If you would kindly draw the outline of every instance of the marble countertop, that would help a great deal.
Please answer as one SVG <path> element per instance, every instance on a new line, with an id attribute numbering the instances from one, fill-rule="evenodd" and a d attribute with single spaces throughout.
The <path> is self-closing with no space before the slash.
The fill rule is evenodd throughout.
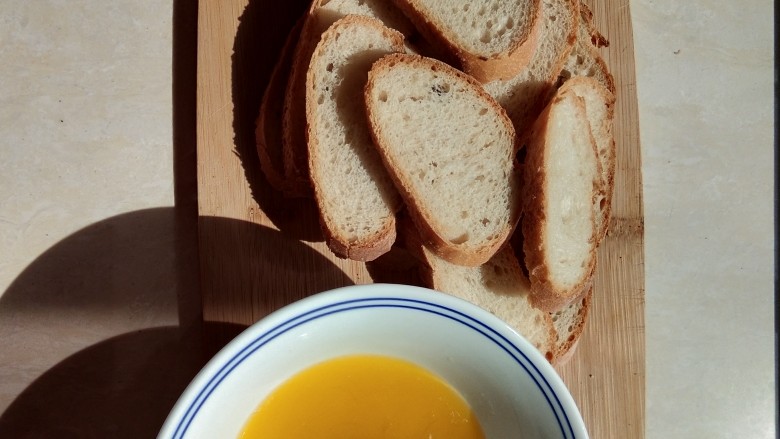
<path id="1" fill-rule="evenodd" d="M 0 2 L 0 250 L 0 437 L 153 437 L 179 393 L 203 362 L 198 351 L 199 317 L 194 187 L 193 118 L 194 97 L 187 93 L 193 85 L 195 9 L 183 0 L 163 4 L 152 0 Z M 630 0 L 635 39 L 645 216 L 647 437 L 775 438 L 774 223 L 773 3 L 768 0 L 739 2 Z"/>

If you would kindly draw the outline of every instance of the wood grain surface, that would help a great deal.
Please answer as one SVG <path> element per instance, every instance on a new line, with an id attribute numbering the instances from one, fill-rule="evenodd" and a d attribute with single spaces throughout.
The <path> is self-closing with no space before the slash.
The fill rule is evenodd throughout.
<path id="1" fill-rule="evenodd" d="M 393 253 L 367 264 L 335 258 L 324 243 L 312 200 L 287 200 L 269 186 L 260 170 L 254 139 L 254 124 L 264 89 L 287 34 L 308 5 L 306 1 L 281 2 L 266 0 L 200 0 L 198 11 L 197 110 L 197 157 L 199 249 L 204 328 L 209 353 L 213 353 L 249 325 L 278 308 L 310 294 L 341 286 L 374 282 L 415 283 L 414 268 L 403 255 Z M 610 232 L 599 250 L 592 312 L 577 350 L 569 363 L 557 369 L 573 394 L 593 438 L 644 438 L 645 388 L 644 299 L 644 262 L 641 160 L 638 130 L 633 39 L 628 1 L 593 0 L 585 2 L 592 6 L 597 27 L 612 43 L 601 51 L 615 79 L 618 94 L 615 125 L 617 148 L 616 188 Z"/>

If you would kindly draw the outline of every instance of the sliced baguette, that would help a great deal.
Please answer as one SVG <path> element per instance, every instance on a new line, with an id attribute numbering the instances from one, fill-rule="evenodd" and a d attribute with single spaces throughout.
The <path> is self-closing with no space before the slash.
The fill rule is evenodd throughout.
<path id="1" fill-rule="evenodd" d="M 515 133 L 505 113 L 474 79 L 439 61 L 415 55 L 393 54 L 376 61 L 369 74 L 365 95 L 367 112 L 375 144 L 425 243 L 442 258 L 459 265 L 478 266 L 490 259 L 505 242 L 517 223 L 520 211 L 519 195 L 519 176 L 515 168 Z"/>
<path id="2" fill-rule="evenodd" d="M 275 189 L 290 197 L 304 196 L 310 192 L 309 184 L 305 181 L 302 187 L 300 181 L 291 181 L 286 178 L 284 170 L 282 128 L 282 114 L 286 83 L 291 67 L 295 45 L 301 34 L 302 20 L 299 20 L 290 32 L 283 46 L 263 95 L 255 132 L 257 150 L 261 168 L 269 184 Z"/>
<path id="3" fill-rule="evenodd" d="M 557 93 L 535 123 L 528 138 L 526 161 L 524 168 L 524 215 L 522 223 L 523 242 L 526 265 L 531 283 L 531 300 L 535 306 L 550 312 L 557 311 L 581 295 L 590 287 L 594 267 L 598 233 L 593 205 L 601 187 L 601 171 L 594 140 L 588 124 L 584 99 L 569 90 L 563 90 Z"/>
<path id="4" fill-rule="evenodd" d="M 607 232 L 611 213 L 611 202 L 614 191 L 614 179 L 616 154 L 614 136 L 612 132 L 614 116 L 615 95 L 616 91 L 613 78 L 596 47 L 609 45 L 607 39 L 597 31 L 593 23 L 593 15 L 590 9 L 583 3 L 580 10 L 581 19 L 578 28 L 577 40 L 560 74 L 559 81 L 564 86 L 573 86 L 586 101 L 586 111 L 596 144 L 602 171 L 603 196 L 594 203 L 598 211 L 596 219 L 599 230 L 599 240 L 603 239 Z M 599 82 L 596 86 L 580 86 L 583 77 Z M 584 95 L 582 91 L 590 91 Z"/>
<path id="5" fill-rule="evenodd" d="M 572 92 L 583 99 L 585 104 L 585 111 L 590 130 L 594 138 L 601 171 L 600 187 L 593 205 L 595 212 L 595 220 L 598 231 L 597 238 L 599 242 L 606 234 L 611 214 L 611 205 L 614 188 L 614 180 L 616 153 L 613 131 L 614 109 L 615 97 L 596 78 L 575 76 L 565 82 L 560 89 L 562 93 Z"/>
<path id="6" fill-rule="evenodd" d="M 546 98 L 554 87 L 564 64 L 575 42 L 579 17 L 579 0 L 541 0 L 540 11 L 542 18 L 539 35 L 532 59 L 517 75 L 505 80 L 496 80 L 484 84 L 485 90 L 504 107 L 513 123 L 518 136 L 523 138 L 526 132 L 546 104 Z"/>
<path id="7" fill-rule="evenodd" d="M 455 2 L 439 0 L 394 0 L 397 5 L 429 40 L 443 47 L 450 56 L 445 60 L 452 63 L 457 60 L 464 71 L 482 82 L 510 78 L 516 75 L 531 59 L 539 37 L 542 20 L 540 12 L 540 0 L 494 0 L 479 2 Z"/>
<path id="8" fill-rule="evenodd" d="M 373 144 L 364 109 L 363 92 L 369 70 L 373 62 L 384 55 L 404 50 L 402 34 L 386 27 L 376 19 L 355 15 L 349 15 L 334 23 L 323 35 L 312 56 L 306 84 L 306 106 L 309 167 L 314 193 L 327 243 L 333 252 L 341 257 L 364 261 L 372 260 L 389 250 L 395 240 L 395 214 L 401 205 L 401 200 L 392 183 Z"/>
<path id="9" fill-rule="evenodd" d="M 428 287 L 466 300 L 490 312 L 508 324 L 528 340 L 552 363 L 555 359 L 555 354 L 558 350 L 556 332 L 552 315 L 532 306 L 529 300 L 530 285 L 523 273 L 511 247 L 507 246 L 503 248 L 484 264 L 477 267 L 465 267 L 448 263 L 423 246 L 419 249 L 425 264 L 422 270 L 422 281 Z"/>
<path id="10" fill-rule="evenodd" d="M 420 280 L 422 285 L 466 300 L 492 313 L 507 323 L 527 339 L 554 365 L 561 365 L 571 358 L 588 316 L 593 289 L 588 289 L 585 295 L 555 313 L 543 312 L 530 303 L 530 284 L 510 245 L 505 246 L 486 263 L 478 267 L 465 267 L 449 263 L 436 255 L 423 245 L 416 230 L 402 219 L 399 228 L 406 250 L 420 261 Z"/>
<path id="11" fill-rule="evenodd" d="M 303 187 L 310 187 L 306 139 L 306 79 L 310 60 L 323 32 L 339 19 L 351 14 L 377 18 L 386 25 L 407 35 L 414 33 L 414 27 L 397 8 L 387 1 L 379 0 L 313 0 L 306 17 L 295 52 L 285 92 L 285 100 L 282 114 L 283 126 L 283 159 L 286 178 L 293 184 Z"/>

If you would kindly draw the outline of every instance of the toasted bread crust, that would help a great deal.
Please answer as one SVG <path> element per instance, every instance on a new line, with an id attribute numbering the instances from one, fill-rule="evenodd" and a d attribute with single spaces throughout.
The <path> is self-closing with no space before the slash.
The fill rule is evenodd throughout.
<path id="1" fill-rule="evenodd" d="M 395 219 L 386 222 L 381 230 L 367 239 L 350 242 L 337 234 L 331 231 L 324 217 L 320 215 L 320 223 L 325 239 L 326 243 L 331 251 L 339 258 L 365 262 L 372 261 L 376 259 L 389 251 L 396 240 L 396 224 Z"/>
<path id="2" fill-rule="evenodd" d="M 406 181 L 397 171 L 398 167 L 382 145 L 388 144 L 374 121 L 378 118 L 370 104 L 366 109 L 371 127 L 371 134 L 389 173 L 406 204 L 409 214 L 416 226 L 425 245 L 442 258 L 455 264 L 467 266 L 478 266 L 490 259 L 505 243 L 518 223 L 521 210 L 519 201 L 511 209 L 510 220 L 493 239 L 476 248 L 468 249 L 453 243 L 438 233 L 435 226 L 429 222 L 430 215 L 426 206 L 422 205 L 412 192 L 410 182 Z M 369 90 L 373 87 L 376 76 L 400 62 L 426 69 L 433 69 L 453 77 L 468 84 L 470 89 L 487 105 L 496 111 L 507 131 L 514 132 L 512 124 L 503 108 L 494 101 L 474 78 L 459 71 L 440 61 L 412 54 L 392 54 L 379 59 L 372 67 L 365 90 L 366 102 L 370 101 Z M 519 192 L 519 177 L 516 182 L 515 192 Z M 513 147 L 512 158 L 517 149 L 516 142 Z"/>

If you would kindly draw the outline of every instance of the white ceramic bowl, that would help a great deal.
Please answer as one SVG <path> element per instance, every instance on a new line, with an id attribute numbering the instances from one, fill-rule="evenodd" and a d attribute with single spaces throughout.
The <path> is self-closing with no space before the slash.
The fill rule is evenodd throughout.
<path id="1" fill-rule="evenodd" d="M 217 354 L 194 379 L 173 408 L 158 437 L 162 439 L 235 438 L 254 409 L 277 386 L 301 370 L 330 358 L 357 353 L 380 354 L 402 358 L 427 368 L 447 381 L 467 400 L 480 422 L 487 438 L 587 438 L 587 433 L 580 414 L 570 394 L 556 372 L 535 348 L 507 325 L 486 311 L 462 300 L 426 289 L 401 285 L 375 284 L 341 288 L 309 297 L 276 311 L 244 331 Z"/>

